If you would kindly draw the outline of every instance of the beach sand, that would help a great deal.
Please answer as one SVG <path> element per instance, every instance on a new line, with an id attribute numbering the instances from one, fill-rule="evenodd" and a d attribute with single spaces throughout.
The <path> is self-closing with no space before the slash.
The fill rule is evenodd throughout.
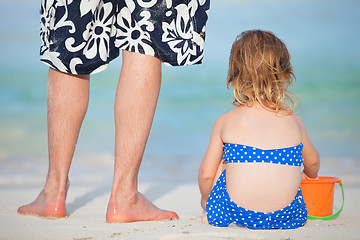
<path id="1" fill-rule="evenodd" d="M 330 221 L 309 220 L 304 227 L 293 230 L 251 230 L 246 228 L 234 226 L 225 228 L 215 227 L 203 223 L 201 219 L 202 211 L 199 204 L 200 196 L 197 183 L 175 184 L 171 182 L 160 182 L 143 184 L 139 186 L 141 191 L 160 208 L 174 210 L 179 214 L 181 220 L 156 222 L 116 223 L 109 224 L 105 222 L 105 215 L 111 184 L 101 182 L 94 184 L 93 182 L 88 184 L 84 183 L 79 184 L 73 183 L 68 194 L 67 205 L 68 217 L 61 219 L 48 219 L 31 216 L 25 216 L 17 214 L 17 209 L 20 205 L 33 201 L 40 190 L 42 186 L 35 184 L 10 184 L 0 186 L 0 240 L 13 239 L 53 239 L 92 240 L 99 239 L 103 240 L 110 239 L 278 239 L 318 239 L 359 239 L 360 219 L 360 205 L 358 204 L 360 196 L 360 184 L 354 183 L 344 184 L 345 194 L 345 203 L 343 211 L 338 218 Z M 340 197 L 335 197 L 335 209 L 340 207 L 341 203 Z M 340 190 L 336 188 L 335 195 L 341 196 Z"/>

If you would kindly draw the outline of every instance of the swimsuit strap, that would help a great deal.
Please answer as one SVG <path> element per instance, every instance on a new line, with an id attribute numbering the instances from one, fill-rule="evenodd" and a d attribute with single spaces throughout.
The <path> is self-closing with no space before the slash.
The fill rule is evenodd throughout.
<path id="1" fill-rule="evenodd" d="M 222 159 L 229 163 L 270 163 L 288 165 L 297 166 L 301 166 L 303 161 L 302 154 L 303 145 L 301 142 L 298 146 L 275 149 L 271 149 L 265 150 L 254 147 L 249 146 L 240 144 L 227 143 L 223 145 L 224 155 Z"/>

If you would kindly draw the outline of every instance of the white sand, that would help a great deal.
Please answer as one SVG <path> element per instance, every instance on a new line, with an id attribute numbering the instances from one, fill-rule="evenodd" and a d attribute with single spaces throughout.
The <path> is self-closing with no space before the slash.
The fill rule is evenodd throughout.
<path id="1" fill-rule="evenodd" d="M 202 223 L 201 219 L 202 211 L 199 204 L 200 196 L 196 183 L 179 185 L 167 183 L 155 184 L 144 184 L 140 186 L 141 190 L 150 199 L 161 208 L 173 210 L 179 214 L 181 220 L 173 221 L 128 223 L 124 224 L 109 224 L 105 222 L 105 215 L 109 194 L 110 184 L 101 184 L 82 186 L 74 184 L 70 187 L 67 203 L 68 217 L 61 219 L 53 220 L 30 216 L 24 216 L 17 214 L 17 207 L 34 200 L 41 188 L 40 184 L 36 186 L 0 185 L 0 240 L 11 239 L 53 239 L 90 240 L 99 239 L 103 240 L 110 239 L 228 239 L 319 239 L 360 239 L 360 208 L 359 204 L 360 194 L 360 185 L 354 183 L 347 185 L 345 182 L 345 205 L 343 211 L 337 219 L 329 221 L 309 221 L 304 227 L 294 230 L 252 230 L 241 227 L 229 227 L 225 228 L 215 227 Z M 335 208 L 340 206 L 341 202 L 335 198 Z M 338 189 L 335 195 L 340 195 Z"/>

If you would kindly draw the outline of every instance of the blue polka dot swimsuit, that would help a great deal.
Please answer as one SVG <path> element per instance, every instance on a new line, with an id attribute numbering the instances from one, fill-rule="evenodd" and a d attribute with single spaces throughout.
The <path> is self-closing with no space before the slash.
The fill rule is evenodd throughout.
<path id="1" fill-rule="evenodd" d="M 226 168 L 221 174 L 211 192 L 206 205 L 207 218 L 209 223 L 215 226 L 225 227 L 233 223 L 253 229 L 292 229 L 304 226 L 307 220 L 307 210 L 300 187 L 293 201 L 283 209 L 267 213 L 254 211 L 243 208 L 232 201 L 227 191 L 226 184 Z M 301 166 L 303 161 L 302 154 L 303 145 L 299 144 L 298 146 L 279 149 L 264 150 L 239 144 L 232 144 L 228 143 L 223 146 L 224 152 L 223 160 L 227 163 L 248 163 L 259 162 L 297 166 Z"/>

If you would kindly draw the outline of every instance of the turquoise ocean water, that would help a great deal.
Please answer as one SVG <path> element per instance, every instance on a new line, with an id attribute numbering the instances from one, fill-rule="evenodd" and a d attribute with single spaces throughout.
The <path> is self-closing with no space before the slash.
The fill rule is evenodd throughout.
<path id="1" fill-rule="evenodd" d="M 358 179 L 360 172 L 360 156 L 359 152 L 360 140 L 360 26 L 360 2 L 355 0 L 276 1 L 245 1 L 213 0 L 211 4 L 210 17 L 207 26 L 207 36 L 205 46 L 205 57 L 202 65 L 187 67 L 163 67 L 163 82 L 154 123 L 141 169 L 140 178 L 146 181 L 155 180 L 167 180 L 196 181 L 197 172 L 207 145 L 212 126 L 217 117 L 231 109 L 232 94 L 225 86 L 229 53 L 232 42 L 241 31 L 257 28 L 272 31 L 286 43 L 291 53 L 297 81 L 292 90 L 299 98 L 301 102 L 299 115 L 303 118 L 309 134 L 320 153 L 322 160 L 321 175 L 336 176 L 347 179 Z M 1 0 L 0 6 L 0 185 L 9 183 L 20 184 L 43 183 L 47 168 L 46 95 L 47 67 L 39 61 L 39 1 L 19 1 Z M 80 181 L 97 181 L 101 178 L 108 180 L 112 173 L 114 137 L 113 105 L 116 85 L 121 65 L 120 58 L 111 63 L 107 71 L 92 76 L 89 109 L 82 128 L 70 175 L 71 178 Z"/>

